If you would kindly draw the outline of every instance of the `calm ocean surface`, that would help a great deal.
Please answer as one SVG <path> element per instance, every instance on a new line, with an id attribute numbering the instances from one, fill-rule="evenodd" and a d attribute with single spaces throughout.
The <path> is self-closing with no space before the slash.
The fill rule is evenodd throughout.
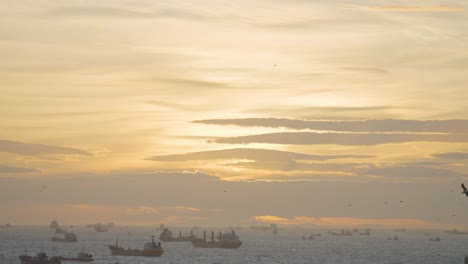
<path id="1" fill-rule="evenodd" d="M 246 228 L 236 231 L 244 243 L 240 249 L 205 249 L 193 248 L 190 243 L 163 243 L 165 253 L 160 257 L 152 258 L 111 256 L 106 245 L 113 244 L 118 237 L 120 246 L 134 248 L 142 248 L 143 244 L 151 240 L 151 235 L 160 236 L 156 228 L 126 227 L 118 227 L 107 233 L 96 233 L 92 228 L 78 227 L 73 228 L 79 239 L 78 243 L 54 243 L 49 240 L 55 235 L 52 229 L 45 227 L 15 227 L 0 229 L 0 254 L 4 254 L 2 264 L 11 263 L 20 263 L 17 256 L 23 254 L 26 247 L 29 254 L 34 254 L 42 250 L 50 255 L 74 255 L 78 252 L 84 250 L 95 254 L 96 259 L 95 263 L 143 263 L 184 263 L 197 264 L 208 263 L 212 264 L 243 263 L 307 263 L 326 264 L 353 263 L 358 264 L 375 263 L 398 264 L 396 263 L 419 264 L 463 263 L 464 256 L 468 254 L 468 235 L 453 235 L 432 231 L 430 236 L 424 235 L 425 231 L 415 230 L 409 230 L 405 232 L 397 232 L 386 230 L 374 230 L 370 236 L 360 236 L 355 234 L 351 237 L 328 236 L 326 230 L 282 229 L 275 235 L 270 232 L 257 231 Z M 312 240 L 302 240 L 301 236 L 307 236 L 313 232 L 319 232 L 323 235 Z M 431 242 L 428 238 L 437 236 L 441 237 L 441 242 Z M 387 237 L 398 235 L 400 241 L 388 241 Z M 177 234 L 179 229 L 173 227 L 172 231 Z M 134 236 L 128 236 L 128 232 L 132 232 Z"/>

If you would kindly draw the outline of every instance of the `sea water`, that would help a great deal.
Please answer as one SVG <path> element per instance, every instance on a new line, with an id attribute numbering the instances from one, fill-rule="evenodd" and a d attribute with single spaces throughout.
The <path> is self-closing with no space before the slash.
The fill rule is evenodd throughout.
<path id="1" fill-rule="evenodd" d="M 93 253 L 96 259 L 95 263 L 105 263 L 136 264 L 141 263 L 182 264 L 277 263 L 297 263 L 330 264 L 348 263 L 359 264 L 376 263 L 389 264 L 437 264 L 464 263 L 464 256 L 468 254 L 468 235 L 452 235 L 441 232 L 416 230 L 409 230 L 405 232 L 397 232 L 390 230 L 373 230 L 370 236 L 363 236 L 356 233 L 351 236 L 332 236 L 328 234 L 327 230 L 290 228 L 280 229 L 277 235 L 269 231 L 262 231 L 245 228 L 236 231 L 244 244 L 238 249 L 211 249 L 195 248 L 189 243 L 162 243 L 165 253 L 160 257 L 149 258 L 136 257 L 111 256 L 107 245 L 114 244 L 117 238 L 120 246 L 127 248 L 136 248 L 141 249 L 145 243 L 151 241 L 151 235 L 159 236 L 159 231 L 155 228 L 131 227 L 116 227 L 108 232 L 98 233 L 91 228 L 79 227 L 74 227 L 73 230 L 79 241 L 75 243 L 63 243 L 51 242 L 50 238 L 55 235 L 53 230 L 47 227 L 14 227 L 0 229 L 0 254 L 3 254 L 2 264 L 13 263 L 20 263 L 18 255 L 24 254 L 25 250 L 31 255 L 43 251 L 50 255 L 74 256 L 79 252 L 83 251 Z M 300 238 L 318 232 L 322 235 L 311 240 Z M 428 240 L 437 236 L 442 240 L 436 243 Z M 386 239 L 395 236 L 400 238 L 396 241 Z M 178 234 L 178 228 L 172 228 L 173 233 Z M 215 234 L 227 230 L 215 229 Z M 202 233 L 201 228 L 198 233 Z"/>

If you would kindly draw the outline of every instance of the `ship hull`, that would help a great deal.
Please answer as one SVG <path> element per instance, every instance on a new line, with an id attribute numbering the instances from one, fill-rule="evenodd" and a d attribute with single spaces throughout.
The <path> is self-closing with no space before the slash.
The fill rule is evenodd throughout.
<path id="1" fill-rule="evenodd" d="M 109 246 L 112 255 L 119 256 L 134 256 L 153 257 L 157 257 L 161 256 L 164 252 L 164 250 L 162 249 L 147 250 L 129 249 L 125 249 L 120 247 L 114 246 Z"/>
<path id="2" fill-rule="evenodd" d="M 31 257 L 33 256 L 28 256 L 22 255 L 24 256 L 19 256 L 19 258 L 21 262 L 21 264 L 61 264 L 61 260 L 59 258 L 55 257 L 43 259 L 38 259 Z"/>
<path id="3" fill-rule="evenodd" d="M 189 237 L 183 237 L 181 238 L 161 238 L 159 239 L 163 242 L 191 242 L 193 239 Z"/>
<path id="4" fill-rule="evenodd" d="M 95 260 L 96 259 L 91 259 L 85 258 L 87 259 L 81 258 L 74 258 L 60 257 L 61 262 L 62 261 L 66 261 L 81 262 L 94 262 Z"/>
<path id="5" fill-rule="evenodd" d="M 77 242 L 77 240 L 71 240 L 56 238 L 52 238 L 51 241 L 54 242 L 66 242 L 70 243 Z"/>

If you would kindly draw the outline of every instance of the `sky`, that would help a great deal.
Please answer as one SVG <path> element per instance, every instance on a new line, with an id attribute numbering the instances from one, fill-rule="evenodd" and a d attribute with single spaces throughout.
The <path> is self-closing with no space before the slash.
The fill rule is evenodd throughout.
<path id="1" fill-rule="evenodd" d="M 217 1 L 69 0 L 21 1 L 3 0 L 0 4 L 0 208 L 0 223 L 46 225 L 54 218 L 66 223 L 77 224 L 113 221 L 123 225 L 260 225 L 274 223 L 286 226 L 329 227 L 368 226 L 386 228 L 468 228 L 468 199 L 461 194 L 460 184 L 468 178 L 468 74 L 468 4 L 464 1 L 371 1 L 303 0 Z"/>

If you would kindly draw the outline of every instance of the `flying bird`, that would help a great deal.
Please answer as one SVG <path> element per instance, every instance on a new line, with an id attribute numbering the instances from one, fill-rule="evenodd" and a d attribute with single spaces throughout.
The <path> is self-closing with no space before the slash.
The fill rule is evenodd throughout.
<path id="1" fill-rule="evenodd" d="M 464 184 L 462 182 L 461 186 L 463 190 L 463 192 L 462 193 L 466 195 L 468 198 L 468 191 Z"/>

